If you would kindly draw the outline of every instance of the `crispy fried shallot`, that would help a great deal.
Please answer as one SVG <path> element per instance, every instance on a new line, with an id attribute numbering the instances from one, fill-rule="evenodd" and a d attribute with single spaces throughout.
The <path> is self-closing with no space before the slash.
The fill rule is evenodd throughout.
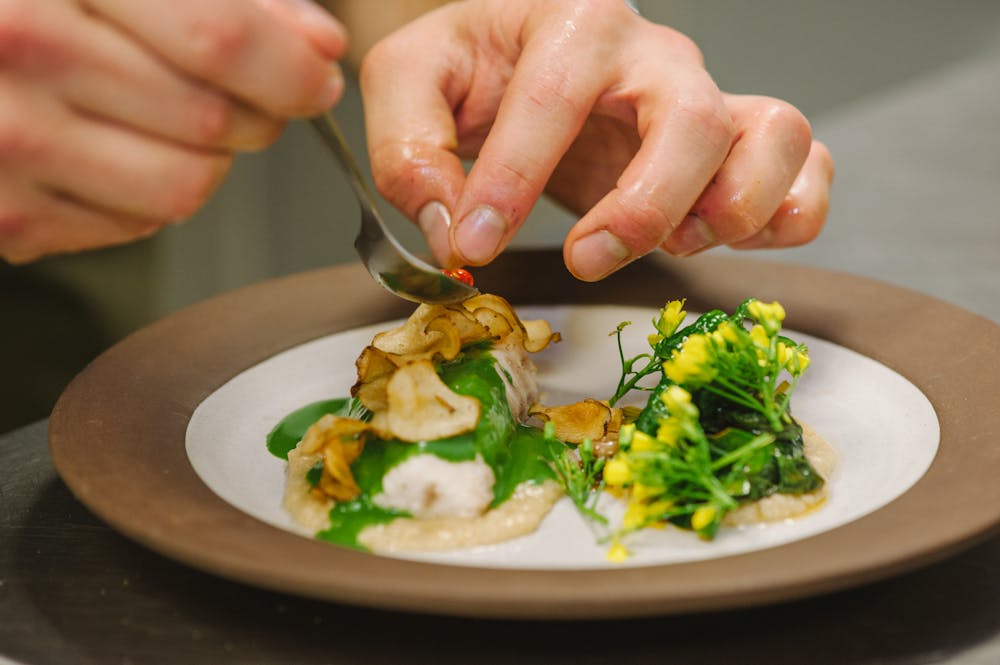
<path id="1" fill-rule="evenodd" d="M 616 437 L 622 423 L 622 409 L 610 407 L 607 402 L 588 398 L 582 401 L 566 405 L 550 407 L 539 405 L 531 407 L 529 414 L 554 425 L 556 438 L 568 443 L 578 444 L 589 438 L 593 443 Z"/>
<path id="2" fill-rule="evenodd" d="M 350 466 L 362 452 L 367 435 L 371 428 L 369 424 L 364 421 L 327 414 L 307 429 L 301 448 L 304 453 L 323 452 L 323 471 L 319 481 L 313 489 L 323 496 L 339 501 L 348 501 L 357 497 L 361 492 L 352 475 Z"/>

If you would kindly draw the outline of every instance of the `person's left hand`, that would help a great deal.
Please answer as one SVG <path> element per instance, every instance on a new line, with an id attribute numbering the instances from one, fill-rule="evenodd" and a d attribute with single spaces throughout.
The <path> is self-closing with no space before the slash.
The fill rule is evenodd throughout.
<path id="1" fill-rule="evenodd" d="M 236 152 L 262 149 L 277 138 L 286 118 L 310 116 L 330 108 L 343 94 L 343 76 L 335 61 L 345 53 L 347 36 L 342 25 L 308 0 L 0 0 L 0 262 L 25 263 L 44 256 L 119 244 L 147 236 L 194 213 L 205 203 L 229 170 Z"/>
<path id="2" fill-rule="evenodd" d="M 581 217 L 565 240 L 564 255 L 568 267 L 579 279 L 597 280 L 658 247 L 677 255 L 688 255 L 721 243 L 739 247 L 776 247 L 807 243 L 819 233 L 826 216 L 833 165 L 827 149 L 812 139 L 808 122 L 793 106 L 773 98 L 722 94 L 705 70 L 701 53 L 689 39 L 667 27 L 648 22 L 631 11 L 622 0 L 464 0 L 431 12 L 381 41 L 366 56 L 362 70 L 369 148 L 375 181 L 383 195 L 421 227 L 437 260 L 446 266 L 486 264 L 508 244 L 544 190 Z M 460 160 L 465 156 L 478 158 L 467 176 Z"/>

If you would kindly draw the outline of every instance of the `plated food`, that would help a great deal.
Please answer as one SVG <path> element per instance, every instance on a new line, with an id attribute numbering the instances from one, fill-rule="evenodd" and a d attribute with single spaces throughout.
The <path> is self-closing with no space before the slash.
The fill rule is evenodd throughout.
<path id="1" fill-rule="evenodd" d="M 733 313 L 750 285 L 788 308 L 785 334 L 808 344 L 812 362 L 795 389 L 791 404 L 796 419 L 811 424 L 837 448 L 838 459 L 823 506 L 804 517 L 750 528 L 721 527 L 710 542 L 673 526 L 643 529 L 622 539 L 633 555 L 621 565 L 606 560 L 608 544 L 599 542 L 568 499 L 560 499 L 535 533 L 493 546 L 375 557 L 348 547 L 330 546 L 294 524 L 282 505 L 286 465 L 262 445 L 274 425 L 304 405 L 347 397 L 356 378 L 355 359 L 390 318 L 407 317 L 414 307 L 387 297 L 356 264 L 257 285 L 185 310 L 128 339 L 93 363 L 61 399 L 50 428 L 53 457 L 70 490 L 102 520 L 169 558 L 228 579 L 341 603 L 466 616 L 605 618 L 745 607 L 822 593 L 913 569 L 973 542 L 996 526 L 999 502 L 982 502 L 988 484 L 968 482 L 997 472 L 981 441 L 997 424 L 983 396 L 996 394 L 997 372 L 987 371 L 998 328 L 969 313 L 920 294 L 849 275 L 727 256 L 679 262 L 653 257 L 596 286 L 579 284 L 566 274 L 560 252 L 503 254 L 478 280 L 517 303 L 522 318 L 549 320 L 565 339 L 533 356 L 543 397 L 549 405 L 614 394 L 620 369 L 611 331 L 624 319 L 636 322 L 621 333 L 627 357 L 649 350 L 645 334 L 665 299 L 694 284 L 686 309 L 704 313 L 721 303 Z M 958 328 L 974 354 L 955 354 L 947 335 Z M 291 446 L 327 411 L 306 413 Z M 618 403 L 644 405 L 642 391 Z M 335 307 L 316 305 L 328 295 L 339 296 Z M 618 506 L 621 501 L 605 492 L 603 504 Z M 620 517 L 598 506 L 614 525 Z"/>
<path id="2" fill-rule="evenodd" d="M 501 542 L 535 531 L 555 502 L 566 495 L 606 542 L 612 560 L 627 557 L 630 533 L 671 524 L 711 540 L 721 526 L 798 516 L 822 504 L 833 459 L 830 448 L 791 417 L 791 394 L 810 361 L 806 348 L 781 334 L 782 306 L 747 299 L 732 315 L 712 310 L 684 327 L 683 301 L 667 302 L 653 322 L 648 351 L 627 359 L 622 353 L 618 328 L 621 375 L 615 394 L 566 405 L 543 405 L 530 356 L 561 340 L 545 321 L 522 321 L 505 299 L 483 294 L 457 305 L 420 306 L 402 326 L 378 334 L 357 358 L 358 379 L 349 396 L 306 407 L 275 428 L 268 445 L 273 453 L 288 460 L 284 504 L 299 524 L 325 541 L 379 552 L 445 550 Z M 649 392 L 644 407 L 621 407 L 622 399 L 638 390 Z M 598 506 L 603 496 L 624 508 L 612 519 Z"/>

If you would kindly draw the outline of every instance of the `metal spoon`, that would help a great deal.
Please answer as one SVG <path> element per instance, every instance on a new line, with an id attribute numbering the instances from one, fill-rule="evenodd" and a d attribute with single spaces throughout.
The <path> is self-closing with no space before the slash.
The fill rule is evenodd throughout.
<path id="1" fill-rule="evenodd" d="M 357 163 L 332 114 L 326 112 L 309 120 L 331 150 L 347 176 L 361 208 L 361 226 L 355 241 L 355 248 L 368 271 L 380 285 L 396 295 L 415 302 L 437 304 L 458 302 L 478 294 L 478 290 L 443 273 L 438 269 L 411 254 L 393 237 L 377 210 L 374 199 L 363 179 Z"/>

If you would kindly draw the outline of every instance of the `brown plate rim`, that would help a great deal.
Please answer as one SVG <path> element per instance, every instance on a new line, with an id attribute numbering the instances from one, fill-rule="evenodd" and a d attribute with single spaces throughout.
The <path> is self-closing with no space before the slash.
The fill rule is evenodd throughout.
<path id="1" fill-rule="evenodd" d="M 184 436 L 192 412 L 208 395 L 238 373 L 290 347 L 339 331 L 404 316 L 413 307 L 381 291 L 358 265 L 340 266 L 263 282 L 190 306 L 126 338 L 91 363 L 63 393 L 50 419 L 49 446 L 58 473 L 83 504 L 125 535 L 175 560 L 236 581 L 302 596 L 379 608 L 477 617 L 569 619 L 653 615 L 748 607 L 844 589 L 923 566 L 985 539 L 1000 526 L 1000 447 L 988 445 L 1000 426 L 1000 411 L 992 406 L 1000 387 L 1000 326 L 955 305 L 875 280 L 810 267 L 729 256 L 708 256 L 680 261 L 658 256 L 639 261 L 599 284 L 583 284 L 567 274 L 557 251 L 512 251 L 477 273 L 478 286 L 521 304 L 617 304 L 659 306 L 667 299 L 686 296 L 690 309 L 732 308 L 748 295 L 782 302 L 790 314 L 786 326 L 855 350 L 897 371 L 922 391 L 936 409 L 942 441 L 930 469 L 910 490 L 879 510 L 836 529 L 775 548 L 699 562 L 600 571 L 504 570 L 422 563 L 370 555 L 311 540 L 263 523 L 223 501 L 200 480 L 187 458 Z"/>

